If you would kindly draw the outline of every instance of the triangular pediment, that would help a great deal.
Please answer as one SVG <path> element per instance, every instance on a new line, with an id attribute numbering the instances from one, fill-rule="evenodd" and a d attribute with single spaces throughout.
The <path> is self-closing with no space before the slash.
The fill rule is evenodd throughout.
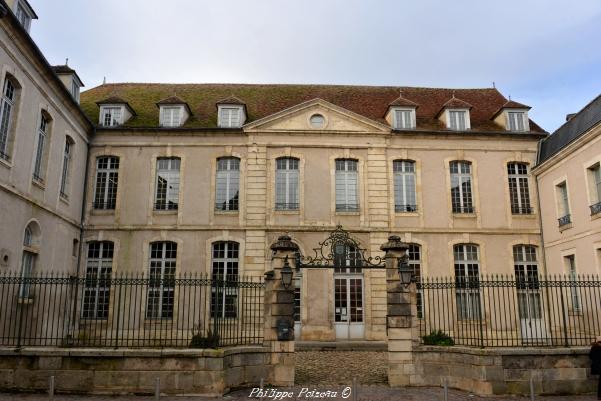
<path id="1" fill-rule="evenodd" d="M 365 117 L 341 107 L 320 99 L 313 99 L 258 120 L 246 124 L 243 128 L 245 132 L 270 132 L 279 131 L 326 132 L 331 131 L 336 132 L 377 133 L 390 132 L 390 127 L 381 123 Z M 316 115 L 320 115 L 324 117 L 324 124 L 320 129 L 311 124 L 311 118 Z"/>

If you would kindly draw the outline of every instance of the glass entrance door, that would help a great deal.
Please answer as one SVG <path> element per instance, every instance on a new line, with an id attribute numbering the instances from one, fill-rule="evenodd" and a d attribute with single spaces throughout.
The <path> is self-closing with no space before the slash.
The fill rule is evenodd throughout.
<path id="1" fill-rule="evenodd" d="M 335 249 L 338 265 L 334 270 L 334 324 L 337 339 L 364 339 L 363 279 L 362 272 L 360 265 L 360 256 L 358 250 L 353 247 L 343 246 L 340 248 Z"/>

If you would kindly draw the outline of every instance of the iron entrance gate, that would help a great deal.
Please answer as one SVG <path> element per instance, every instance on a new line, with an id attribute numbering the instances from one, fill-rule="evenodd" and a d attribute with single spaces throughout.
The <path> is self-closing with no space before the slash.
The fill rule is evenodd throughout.
<path id="1" fill-rule="evenodd" d="M 314 256 L 305 256 L 297 254 L 296 268 L 333 269 L 334 295 L 334 309 L 333 323 L 337 339 L 360 339 L 364 337 L 364 282 L 363 271 L 367 268 L 385 268 L 384 260 L 381 256 L 372 257 L 365 257 L 365 249 L 360 247 L 358 241 L 354 239 L 339 225 L 325 241 L 319 243 L 319 247 L 314 248 Z"/>

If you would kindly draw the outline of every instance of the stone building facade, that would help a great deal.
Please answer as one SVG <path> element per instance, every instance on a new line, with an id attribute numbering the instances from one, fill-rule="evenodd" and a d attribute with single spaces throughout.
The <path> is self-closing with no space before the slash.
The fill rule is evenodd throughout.
<path id="1" fill-rule="evenodd" d="M 82 108 L 98 126 L 90 147 L 84 225 L 84 243 L 96 247 L 87 263 L 93 268 L 101 261 L 115 272 L 153 273 L 211 273 L 225 270 L 230 274 L 262 276 L 271 264 L 270 246 L 282 233 L 288 233 L 306 256 L 339 225 L 351 233 L 370 256 L 381 255 L 379 248 L 392 233 L 411 243 L 411 263 L 422 275 L 443 276 L 514 273 L 514 255 L 531 252 L 540 272 L 544 273 L 536 188 L 529 171 L 536 161 L 537 143 L 546 133 L 527 118 L 528 107 L 506 99 L 496 89 L 457 89 L 288 85 L 203 85 L 107 84 L 82 93 Z M 302 340 L 385 339 L 386 289 L 384 271 L 353 269 L 353 255 L 349 255 L 349 268 L 327 271 L 303 270 L 298 281 L 298 327 Z"/>

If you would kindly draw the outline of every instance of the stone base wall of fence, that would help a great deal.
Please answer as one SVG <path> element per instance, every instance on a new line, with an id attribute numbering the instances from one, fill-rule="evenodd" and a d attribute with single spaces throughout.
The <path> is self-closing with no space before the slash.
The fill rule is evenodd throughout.
<path id="1" fill-rule="evenodd" d="M 413 349 L 413 373 L 410 377 L 410 386 L 442 386 L 446 380 L 449 387 L 474 393 L 480 395 L 502 395 L 507 394 L 526 395 L 530 393 L 530 381 L 532 376 L 535 395 L 572 395 L 596 392 L 597 376 L 590 376 L 590 361 L 588 357 L 589 347 L 559 348 L 508 348 L 480 349 L 464 347 L 418 346 Z"/>
<path id="2" fill-rule="evenodd" d="M 267 385 L 275 380 L 272 353 L 268 347 L 251 346 L 220 349 L 89 349 L 84 348 L 76 349 L 30 347 L 20 348 L 0 348 L 0 391 L 48 392 L 50 376 L 55 376 L 55 390 L 59 393 L 86 394 L 155 394 L 156 378 L 160 378 L 160 390 L 162 394 L 175 395 L 199 395 L 220 396 L 232 389 L 240 387 L 258 385 L 262 378 Z"/>

